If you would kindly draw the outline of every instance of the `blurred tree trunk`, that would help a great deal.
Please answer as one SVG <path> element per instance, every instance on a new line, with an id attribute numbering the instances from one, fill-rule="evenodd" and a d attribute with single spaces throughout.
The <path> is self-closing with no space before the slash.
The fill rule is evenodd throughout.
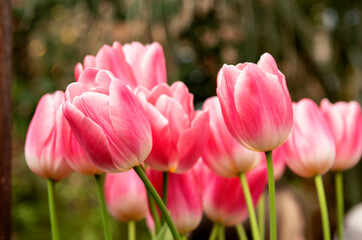
<path id="1" fill-rule="evenodd" d="M 0 240 L 7 240 L 11 239 L 11 180 L 10 182 L 11 174 L 11 94 L 11 49 L 11 17 L 10 0 L 1 0 L 0 3 L 0 101 L 1 105 L 0 110 Z"/>

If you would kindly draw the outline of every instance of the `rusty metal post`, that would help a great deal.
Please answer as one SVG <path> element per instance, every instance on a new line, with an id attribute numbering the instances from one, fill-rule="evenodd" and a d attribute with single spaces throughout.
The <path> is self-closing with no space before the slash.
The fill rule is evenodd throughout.
<path id="1" fill-rule="evenodd" d="M 11 24 L 11 13 L 10 0 L 0 0 L 0 240 L 11 240 L 11 162 L 11 70 L 12 72 L 11 63 L 11 43 L 12 39 Z"/>

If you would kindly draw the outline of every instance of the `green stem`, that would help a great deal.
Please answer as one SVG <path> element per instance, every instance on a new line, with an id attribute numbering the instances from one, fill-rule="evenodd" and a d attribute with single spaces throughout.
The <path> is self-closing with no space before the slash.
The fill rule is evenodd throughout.
<path id="1" fill-rule="evenodd" d="M 49 206 L 50 220 L 51 224 L 52 240 L 59 240 L 59 231 L 57 217 L 55 206 L 55 181 L 51 179 L 47 179 L 48 197 Z"/>
<path id="2" fill-rule="evenodd" d="M 245 173 L 241 173 L 240 175 L 240 179 L 242 186 L 247 207 L 248 208 L 249 216 L 251 227 L 253 238 L 255 240 L 260 240 L 259 229 L 257 223 L 256 215 L 254 209 L 253 202 L 249 187 L 246 177 Z"/>
<path id="3" fill-rule="evenodd" d="M 219 240 L 225 240 L 225 227 L 223 225 L 219 225 Z"/>
<path id="4" fill-rule="evenodd" d="M 103 180 L 104 178 L 104 174 L 100 175 L 94 175 L 95 177 L 97 187 L 97 191 L 99 202 L 101 214 L 102 221 L 103 225 L 105 240 L 111 240 L 111 235 L 109 230 L 108 217 L 108 216 L 105 203 L 104 190 Z"/>
<path id="5" fill-rule="evenodd" d="M 147 190 L 151 195 L 155 201 L 159 208 L 165 220 L 168 225 L 171 232 L 175 240 L 181 240 L 181 238 L 177 230 L 172 221 L 169 213 L 165 205 L 155 189 L 140 166 L 136 166 L 133 168 L 143 182 Z"/>
<path id="6" fill-rule="evenodd" d="M 162 199 L 165 205 L 167 206 L 167 202 L 168 188 L 168 180 L 169 172 L 163 172 L 163 186 Z"/>
<path id="7" fill-rule="evenodd" d="M 337 222 L 338 234 L 338 238 L 339 240 L 343 240 L 344 238 L 344 231 L 343 227 L 344 217 L 344 199 L 343 180 L 343 175 L 342 171 L 339 171 L 335 173 L 336 196 L 337 210 Z"/>
<path id="8" fill-rule="evenodd" d="M 183 235 L 181 236 L 182 240 L 187 240 L 187 236 L 185 235 Z"/>
<path id="9" fill-rule="evenodd" d="M 324 189 L 322 177 L 320 174 L 319 174 L 314 177 L 315 181 L 316 188 L 318 196 L 321 214 L 322 220 L 322 226 L 323 230 L 324 240 L 329 240 L 331 239 L 330 234 L 329 221 L 327 207 L 326 199 Z"/>
<path id="10" fill-rule="evenodd" d="M 261 239 L 265 239 L 265 194 L 263 193 L 260 198 L 258 204 L 258 223 L 260 231 L 260 237 Z"/>
<path id="11" fill-rule="evenodd" d="M 165 172 L 163 172 L 163 179 L 162 198 L 163 202 L 167 208 L 167 203 L 168 187 L 168 180 L 169 172 L 167 171 Z M 164 224 L 165 220 L 163 216 L 162 216 L 161 220 L 161 224 Z"/>
<path id="12" fill-rule="evenodd" d="M 272 151 L 267 151 L 269 152 L 265 152 L 267 164 L 268 180 L 269 196 L 270 226 L 270 240 L 277 240 L 277 224 L 276 214 L 275 193 L 275 188 L 274 173 L 273 166 Z"/>
<path id="13" fill-rule="evenodd" d="M 213 227 L 210 234 L 209 240 L 215 240 L 218 233 L 219 225 L 216 223 L 214 223 Z"/>
<path id="14" fill-rule="evenodd" d="M 159 217 L 156 206 L 155 205 L 154 199 L 153 199 L 149 193 L 150 192 L 147 192 L 148 198 L 151 214 L 155 224 L 155 229 L 157 234 L 160 231 L 161 227 L 161 225 Z"/>
<path id="15" fill-rule="evenodd" d="M 239 240 L 248 240 L 245 230 L 242 224 L 237 224 L 235 228 L 236 228 L 237 234 L 239 238 Z"/>
<path id="16" fill-rule="evenodd" d="M 128 240 L 136 240 L 136 222 L 134 221 L 128 221 Z"/>

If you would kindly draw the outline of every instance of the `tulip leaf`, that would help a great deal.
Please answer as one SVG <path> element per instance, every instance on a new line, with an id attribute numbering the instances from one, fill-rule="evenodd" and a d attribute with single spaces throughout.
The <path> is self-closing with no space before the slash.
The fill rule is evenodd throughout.
<path id="1" fill-rule="evenodd" d="M 168 227 L 166 223 L 162 226 L 162 227 L 158 234 L 157 235 L 156 240 L 173 240 L 173 238 L 171 232 Z"/>

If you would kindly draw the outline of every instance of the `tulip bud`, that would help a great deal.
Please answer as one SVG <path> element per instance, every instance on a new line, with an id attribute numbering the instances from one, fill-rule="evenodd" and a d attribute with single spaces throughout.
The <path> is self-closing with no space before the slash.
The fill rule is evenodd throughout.
<path id="1" fill-rule="evenodd" d="M 292 104 L 287 87 L 284 75 L 279 70 L 272 56 L 266 53 L 261 58 L 257 64 L 251 63 L 238 64 L 237 66 L 228 65 L 224 65 L 218 75 L 217 86 L 217 92 L 225 122 L 231 134 L 244 146 L 252 150 L 265 152 L 273 150 L 285 142 L 292 128 L 293 118 Z"/>
<path id="2" fill-rule="evenodd" d="M 362 117 L 361 108 L 357 101 L 352 101 L 348 103 L 344 102 L 338 102 L 332 105 L 327 99 L 323 99 L 321 103 L 321 109 L 332 131 L 336 147 L 336 153 L 335 160 L 331 169 L 335 171 L 341 171 L 349 169 L 356 165 L 360 160 L 362 153 Z"/>
<path id="3" fill-rule="evenodd" d="M 145 187 L 143 183 L 133 169 L 129 171 L 120 173 L 112 174 L 107 174 L 105 181 L 105 196 L 107 207 L 112 216 L 121 221 L 127 222 L 128 221 L 137 221 L 142 219 L 146 216 L 148 209 L 147 193 Z"/>
<path id="4" fill-rule="evenodd" d="M 303 99 L 297 103 L 293 104 L 294 118 L 293 130 L 286 142 L 278 149 L 280 157 L 284 158 L 289 168 L 297 174 L 303 177 L 312 177 L 318 174 L 324 174 L 332 167 L 335 155 L 335 145 L 332 133 L 325 118 L 316 104 L 311 99 Z"/>
<path id="5" fill-rule="evenodd" d="M 69 126 L 63 115 L 62 108 L 65 99 L 64 97 L 64 92 L 58 91 L 53 94 L 47 94 L 42 97 L 39 102 L 27 133 L 25 147 L 25 158 L 28 165 L 31 170 L 40 177 L 59 181 L 69 175 L 72 171 L 66 160 L 66 149 L 70 143 L 66 141 L 70 130 Z"/>

